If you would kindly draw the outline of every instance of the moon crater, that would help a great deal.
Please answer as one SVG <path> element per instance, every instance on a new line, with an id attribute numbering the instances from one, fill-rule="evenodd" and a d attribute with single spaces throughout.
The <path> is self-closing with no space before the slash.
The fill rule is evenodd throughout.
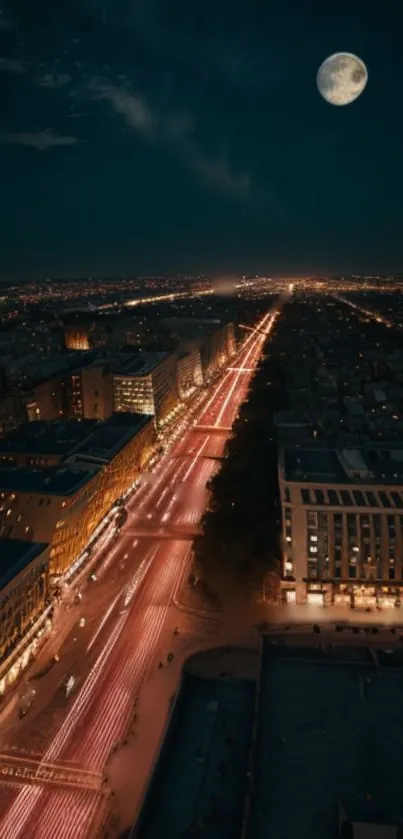
<path id="1" fill-rule="evenodd" d="M 368 73 L 364 62 L 354 54 L 341 52 L 330 56 L 320 65 L 317 75 L 317 87 L 322 97 L 330 104 L 340 106 L 350 104 L 358 98 L 365 88 L 368 80 Z"/>

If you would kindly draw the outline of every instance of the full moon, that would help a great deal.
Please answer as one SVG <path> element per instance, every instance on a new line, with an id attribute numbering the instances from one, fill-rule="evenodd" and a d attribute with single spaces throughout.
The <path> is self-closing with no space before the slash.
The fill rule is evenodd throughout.
<path id="1" fill-rule="evenodd" d="M 368 80 L 368 74 L 366 66 L 360 58 L 350 53 L 341 52 L 329 56 L 321 65 L 317 74 L 317 86 L 320 93 L 325 100 L 332 105 L 341 106 L 349 104 L 356 100 L 365 88 Z"/>

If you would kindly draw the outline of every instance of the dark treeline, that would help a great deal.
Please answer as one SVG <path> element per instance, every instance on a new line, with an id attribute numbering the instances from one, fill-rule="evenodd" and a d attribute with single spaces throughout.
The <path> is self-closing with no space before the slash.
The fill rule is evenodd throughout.
<path id="1" fill-rule="evenodd" d="M 203 535 L 198 539 L 195 548 L 196 568 L 201 577 L 222 597 L 228 586 L 245 587 L 245 594 L 263 590 L 264 579 L 267 597 L 277 594 L 280 552 L 279 527 L 280 506 L 278 502 L 277 452 L 273 413 L 285 407 L 285 374 L 280 364 L 272 357 L 264 357 L 252 380 L 247 398 L 241 407 L 231 437 L 228 441 L 222 467 L 209 484 L 211 495 L 209 507 L 202 520 Z"/>

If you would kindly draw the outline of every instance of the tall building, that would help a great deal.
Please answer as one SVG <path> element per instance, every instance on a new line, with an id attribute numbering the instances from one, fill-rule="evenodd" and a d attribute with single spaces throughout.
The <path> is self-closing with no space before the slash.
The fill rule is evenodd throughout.
<path id="1" fill-rule="evenodd" d="M 225 325 L 224 329 L 225 327 L 227 346 L 227 353 L 229 359 L 235 354 L 236 348 L 234 325 L 233 323 L 229 323 Z"/>
<path id="2" fill-rule="evenodd" d="M 0 573 L 0 696 L 4 693 L 8 685 L 12 683 L 27 665 L 39 642 L 39 638 L 45 629 L 46 613 L 45 608 L 49 601 L 49 558 L 47 545 L 19 540 L 10 540 L 0 539 L 1 568 Z"/>
<path id="3" fill-rule="evenodd" d="M 200 354 L 199 350 L 181 351 L 178 353 L 177 366 L 177 376 L 179 395 L 182 400 L 186 400 L 195 390 L 203 385 L 203 377 Z"/>
<path id="4" fill-rule="evenodd" d="M 74 370 L 64 379 L 64 415 L 78 419 L 87 419 L 106 420 L 113 414 L 113 381 L 110 363 L 95 361 Z"/>
<path id="5" fill-rule="evenodd" d="M 179 398 L 177 383 L 176 367 L 177 363 L 175 355 L 161 352 L 156 353 L 120 354 L 118 359 L 113 368 L 114 408 L 115 412 L 130 412 L 150 414 L 154 415 L 157 427 L 161 426 L 170 416 L 178 406 Z"/>
<path id="6" fill-rule="evenodd" d="M 403 451 L 398 444 L 389 446 L 333 450 L 317 447 L 286 447 L 280 452 L 279 475 L 283 523 L 283 586 L 285 597 L 289 602 L 334 603 L 366 608 L 399 605 L 403 594 Z"/>

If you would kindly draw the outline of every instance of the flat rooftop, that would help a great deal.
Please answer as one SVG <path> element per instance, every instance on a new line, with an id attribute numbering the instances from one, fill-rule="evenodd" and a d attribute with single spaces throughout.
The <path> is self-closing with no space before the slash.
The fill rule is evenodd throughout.
<path id="1" fill-rule="evenodd" d="M 33 543 L 28 541 L 20 540 L 0 539 L 0 554 L 1 558 L 0 573 L 0 589 L 3 589 L 19 573 L 27 566 L 48 547 L 46 543 Z"/>
<path id="2" fill-rule="evenodd" d="M 84 440 L 93 432 L 97 424 L 97 420 L 84 420 L 79 422 L 74 420 L 60 421 L 46 421 L 28 422 L 16 431 L 9 434 L 4 438 L 0 440 L 0 456 L 18 454 L 35 454 L 68 456 Z"/>
<path id="3" fill-rule="evenodd" d="M 19 467 L 4 469 L 0 469 L 0 491 L 5 492 L 43 493 L 45 495 L 59 495 L 66 496 L 73 495 L 77 492 L 97 474 L 99 467 L 90 465 L 80 466 L 57 466 L 46 468 Z"/>
<path id="4" fill-rule="evenodd" d="M 139 414 L 123 414 L 114 415 L 104 422 L 93 420 L 42 421 L 27 423 L 15 432 L 10 433 L 4 438 L 0 440 L 0 456 L 11 456 L 20 454 L 33 455 L 56 455 L 62 459 L 70 457 L 75 454 L 83 455 L 97 452 L 100 458 L 108 460 L 114 457 L 141 428 L 152 418 L 147 415 Z"/>
<path id="5" fill-rule="evenodd" d="M 326 649 L 282 646 L 281 636 L 273 646 L 268 638 L 264 641 L 250 830 L 249 839 L 266 839 L 273 836 L 283 839 L 333 839 L 338 836 L 339 807 L 341 803 L 348 819 L 355 824 L 393 826 L 403 823 L 403 801 L 400 781 L 403 769 L 403 649 L 392 655 L 385 652 L 379 655 L 380 666 L 376 667 L 366 647 Z"/>
<path id="6" fill-rule="evenodd" d="M 228 679 L 186 673 L 171 725 L 140 818 L 131 835 L 140 839 L 176 839 L 180 837 L 201 836 L 205 839 L 232 839 L 240 835 L 246 792 L 249 749 L 252 733 L 256 682 L 249 679 Z"/>
<path id="7" fill-rule="evenodd" d="M 403 448 L 393 447 L 344 448 L 334 449 L 318 447 L 309 448 L 289 447 L 284 448 L 283 467 L 285 480 L 289 481 L 313 483 L 346 483 L 403 484 Z"/>
<path id="8" fill-rule="evenodd" d="M 147 376 L 160 364 L 168 357 L 169 353 L 165 352 L 146 352 L 142 353 L 120 353 L 112 365 L 112 370 L 114 375 L 125 376 Z"/>
<path id="9" fill-rule="evenodd" d="M 102 424 L 98 424 L 94 431 L 74 450 L 74 456 L 80 459 L 93 458 L 106 462 L 112 460 L 139 432 L 148 423 L 154 420 L 152 416 L 145 414 L 137 414 L 123 413 L 121 414 L 115 414 Z"/>

